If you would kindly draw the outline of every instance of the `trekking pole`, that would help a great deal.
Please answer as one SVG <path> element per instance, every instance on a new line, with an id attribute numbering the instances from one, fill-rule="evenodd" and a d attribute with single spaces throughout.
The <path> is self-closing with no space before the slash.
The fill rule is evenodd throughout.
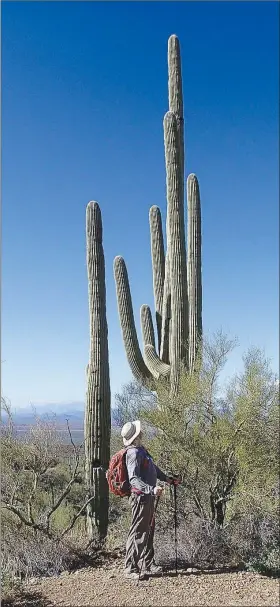
<path id="1" fill-rule="evenodd" d="M 176 577 L 178 574 L 178 549 L 177 530 L 177 485 L 175 484 L 173 485 L 174 489 L 174 525 L 175 545 L 175 567 Z"/>
<path id="2" fill-rule="evenodd" d="M 147 536 L 146 546 L 145 547 L 140 569 L 139 574 L 137 585 L 139 584 L 140 579 L 142 571 L 144 560 L 147 551 L 148 545 L 149 540 L 155 523 L 155 516 L 159 501 L 160 496 L 158 494 L 155 499 L 154 510 L 149 529 Z"/>
<path id="3" fill-rule="evenodd" d="M 175 545 L 175 565 L 176 577 L 178 574 L 178 548 L 177 529 L 178 525 L 177 524 L 177 484 L 175 481 L 180 479 L 181 481 L 181 476 L 177 474 L 173 474 L 169 477 L 173 479 L 174 497 L 174 525 Z"/>

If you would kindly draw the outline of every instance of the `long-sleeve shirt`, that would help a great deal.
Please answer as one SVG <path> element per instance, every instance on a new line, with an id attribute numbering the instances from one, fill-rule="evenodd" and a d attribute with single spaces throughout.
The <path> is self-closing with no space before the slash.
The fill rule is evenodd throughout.
<path id="1" fill-rule="evenodd" d="M 126 463 L 131 490 L 133 492 L 139 494 L 153 494 L 157 479 L 166 482 L 167 480 L 167 475 L 160 470 L 154 463 L 150 455 L 143 446 L 139 447 L 132 446 L 127 449 L 126 458 Z"/>

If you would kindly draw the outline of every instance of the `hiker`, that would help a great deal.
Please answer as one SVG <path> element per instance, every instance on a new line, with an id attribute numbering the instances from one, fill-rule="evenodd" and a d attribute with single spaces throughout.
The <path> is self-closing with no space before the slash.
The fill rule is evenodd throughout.
<path id="1" fill-rule="evenodd" d="M 150 531 L 150 526 L 153 518 L 155 497 L 162 494 L 163 488 L 157 485 L 157 479 L 170 484 L 178 484 L 180 479 L 175 480 L 164 473 L 155 465 L 150 455 L 142 444 L 143 433 L 142 433 L 140 419 L 135 421 L 126 423 L 123 427 L 121 433 L 124 445 L 127 449 L 126 454 L 126 463 L 131 492 L 130 501 L 132 509 L 132 520 L 126 545 L 125 570 L 127 577 L 134 579 L 138 579 L 140 569 L 142 575 L 159 573 L 163 570 L 154 563 L 154 549 L 153 545 L 154 531 L 154 523 Z M 144 561 L 141 566 L 141 560 L 144 553 Z"/>

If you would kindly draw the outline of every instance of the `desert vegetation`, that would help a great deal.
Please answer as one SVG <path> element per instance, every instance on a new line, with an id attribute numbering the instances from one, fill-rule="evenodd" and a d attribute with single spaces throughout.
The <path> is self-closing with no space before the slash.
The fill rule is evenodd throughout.
<path id="1" fill-rule="evenodd" d="M 183 376 L 176 397 L 170 398 L 169 384 L 159 383 L 156 395 L 135 381 L 128 384 L 117 397 L 112 419 L 120 426 L 127 420 L 139 415 L 145 424 L 148 448 L 159 465 L 167 471 L 180 472 L 184 480 L 178 492 L 178 540 L 179 562 L 182 567 L 208 568 L 238 566 L 272 575 L 279 575 L 279 394 L 277 379 L 263 353 L 255 348 L 244 356 L 244 370 L 228 382 L 221 396 L 220 373 L 235 343 L 218 333 L 204 348 L 204 356 L 199 375 Z M 12 416 L 8 416 L 2 426 L 2 543 L 1 547 L 2 569 L 2 587 L 6 594 L 14 590 L 23 578 L 41 575 L 48 576 L 96 562 L 101 554 L 122 554 L 130 518 L 130 509 L 126 498 L 110 497 L 107 536 L 102 542 L 97 529 L 92 541 L 88 540 L 86 519 L 87 487 L 84 475 L 84 450 L 72 441 L 70 427 L 68 445 L 63 444 L 54 420 L 35 418 L 26 436 L 19 438 L 13 424 Z M 156 544 L 158 557 L 165 566 L 174 567 L 174 512 L 173 495 L 166 489 L 158 510 Z M 113 427 L 111 439 L 111 454 L 121 447 L 119 428 Z"/>

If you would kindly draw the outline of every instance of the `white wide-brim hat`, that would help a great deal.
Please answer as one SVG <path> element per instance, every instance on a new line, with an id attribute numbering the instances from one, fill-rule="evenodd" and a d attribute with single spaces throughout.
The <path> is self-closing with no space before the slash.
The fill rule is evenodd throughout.
<path id="1" fill-rule="evenodd" d="M 131 445 L 133 442 L 139 435 L 141 431 L 141 424 L 140 420 L 136 420 L 132 422 L 127 422 L 123 427 L 121 431 L 121 437 L 122 435 L 124 445 L 127 446 Z"/>

